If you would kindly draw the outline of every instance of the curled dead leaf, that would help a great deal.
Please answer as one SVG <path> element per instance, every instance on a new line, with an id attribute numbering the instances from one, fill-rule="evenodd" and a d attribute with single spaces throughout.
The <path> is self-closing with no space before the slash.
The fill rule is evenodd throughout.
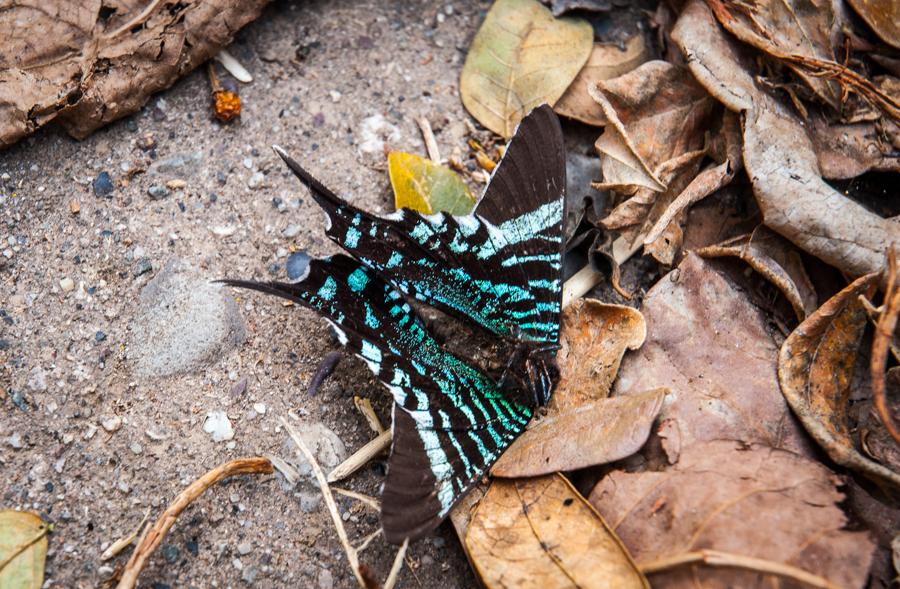
<path id="1" fill-rule="evenodd" d="M 851 382 L 861 340 L 867 321 L 866 313 L 858 296 L 872 290 L 877 283 L 879 274 L 873 273 L 860 278 L 830 299 L 795 329 L 783 344 L 779 356 L 778 374 L 783 394 L 809 433 L 836 463 L 863 473 L 884 482 L 900 487 L 900 475 L 864 456 L 855 448 L 848 415 Z"/>
<path id="2" fill-rule="evenodd" d="M 561 411 L 552 411 L 548 416 L 533 423 L 509 448 L 493 466 L 491 475 L 503 477 L 532 477 L 562 471 L 570 471 L 619 460 L 635 453 L 643 446 L 650 434 L 652 426 L 663 405 L 664 400 L 669 391 L 665 389 L 656 389 L 639 394 L 610 398 L 603 398 Z"/>
<path id="3" fill-rule="evenodd" d="M 646 339 L 647 329 L 643 315 L 636 309 L 622 305 L 607 304 L 591 299 L 579 299 L 564 309 L 561 322 L 560 351 L 556 354 L 561 374 L 559 383 L 550 403 L 551 412 L 583 405 L 586 401 L 607 398 L 625 351 L 638 349 Z"/>
<path id="4" fill-rule="evenodd" d="M 799 319 L 802 320 L 817 308 L 817 294 L 803 266 L 802 260 L 793 245 L 787 240 L 761 225 L 751 234 L 740 236 L 719 244 L 703 248 L 697 251 L 698 255 L 711 258 L 718 257 L 736 257 L 744 261 L 778 287 L 790 303 Z"/>
<path id="5" fill-rule="evenodd" d="M 0 71 L 0 147 L 8 146 L 53 120 L 58 120 L 74 138 L 84 138 L 97 128 L 140 109 L 151 95 L 167 87 L 209 59 L 230 42 L 240 28 L 258 17 L 267 1 L 236 2 L 232 0 L 186 0 L 172 4 L 132 2 L 117 0 L 71 3 L 64 0 L 42 2 L 40 11 L 27 4 L 12 4 L 0 14 L 0 38 L 5 39 Z"/>
<path id="6" fill-rule="evenodd" d="M 845 497 L 836 487 L 841 481 L 823 465 L 788 452 L 760 445 L 747 446 L 738 442 L 722 440 L 695 444 L 683 450 L 678 463 L 660 472 L 613 472 L 600 481 L 588 497 L 642 566 L 699 550 L 714 550 L 792 565 L 827 579 L 834 587 L 864 587 L 875 546 L 866 533 L 846 530 L 847 518 L 838 505 Z M 654 576 L 653 587 L 703 587 L 707 588 L 783 586 L 779 578 L 755 571 L 692 565 Z"/>
<path id="7" fill-rule="evenodd" d="M 600 105 L 589 95 L 588 88 L 600 81 L 611 79 L 627 73 L 648 60 L 649 54 L 644 38 L 639 34 L 626 41 L 624 49 L 614 45 L 596 43 L 588 60 L 575 79 L 554 106 L 554 110 L 559 114 L 590 125 L 602 126 L 608 123 Z"/>
<path id="8" fill-rule="evenodd" d="M 470 560 L 485 586 L 490 589 L 509 587 L 544 589 L 579 587 L 588 588 L 649 588 L 647 581 L 637 569 L 627 551 L 598 514 L 564 477 L 558 474 L 537 478 L 511 481 L 495 480 L 472 517 L 465 543 Z"/>
<path id="9" fill-rule="evenodd" d="M 586 20 L 570 17 L 554 18 L 548 9 L 536 0 L 496 0 L 472 42 L 460 77 L 460 93 L 465 109 L 488 129 L 507 138 L 511 137 L 520 120 L 534 108 L 544 103 L 553 104 L 561 97 L 590 56 L 593 45 L 593 29 Z"/>

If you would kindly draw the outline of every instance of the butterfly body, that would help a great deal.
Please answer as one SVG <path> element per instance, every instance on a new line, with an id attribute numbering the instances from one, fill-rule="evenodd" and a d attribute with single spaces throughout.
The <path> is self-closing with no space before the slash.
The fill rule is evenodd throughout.
<path id="1" fill-rule="evenodd" d="M 327 215 L 326 234 L 354 257 L 342 255 L 312 260 L 306 274 L 294 283 L 231 281 L 223 282 L 284 297 L 315 310 L 332 324 L 341 342 L 361 357 L 394 397 L 392 449 L 382 496 L 382 523 L 386 539 L 394 543 L 428 534 L 523 430 L 532 414 L 532 406 L 548 402 L 557 378 L 555 352 L 558 347 L 561 305 L 562 223 L 565 213 L 565 162 L 560 124 L 550 108 L 544 105 L 524 118 L 473 214 L 456 217 L 444 214 L 424 215 L 405 209 L 381 217 L 361 210 L 335 195 L 280 149 L 275 148 Z M 496 379 L 442 347 L 430 334 L 405 297 L 415 299 L 476 326 L 505 343 L 510 351 L 503 375 Z"/>

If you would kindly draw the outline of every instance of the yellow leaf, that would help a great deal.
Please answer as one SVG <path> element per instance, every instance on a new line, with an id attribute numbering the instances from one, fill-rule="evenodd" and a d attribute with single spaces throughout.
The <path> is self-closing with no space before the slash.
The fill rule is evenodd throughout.
<path id="1" fill-rule="evenodd" d="M 510 481 L 494 480 L 472 517 L 465 542 L 472 563 L 487 589 L 506 587 L 545 589 L 580 587 L 585 589 L 614 587 L 624 589 L 650 587 L 638 570 L 624 546 L 591 505 L 559 474 L 542 477 Z"/>
<path id="2" fill-rule="evenodd" d="M 0 589 L 38 589 L 43 585 L 45 563 L 48 546 L 47 533 L 48 527 L 36 514 L 11 510 L 0 511 Z"/>
<path id="3" fill-rule="evenodd" d="M 475 205 L 476 199 L 462 179 L 452 170 L 415 154 L 399 152 L 391 152 L 388 157 L 390 179 L 395 197 L 395 207 L 412 209 L 424 214 L 432 214 L 438 212 L 444 212 L 454 215 L 467 215 Z"/>
<path id="4" fill-rule="evenodd" d="M 553 105 L 563 94 L 586 62 L 593 48 L 593 29 L 586 20 L 569 17 L 554 19 L 549 9 L 536 0 L 496 0 L 472 43 L 460 78 L 460 92 L 464 107 L 485 127 L 507 138 L 511 137 L 519 121 L 534 108 L 544 103 Z"/>

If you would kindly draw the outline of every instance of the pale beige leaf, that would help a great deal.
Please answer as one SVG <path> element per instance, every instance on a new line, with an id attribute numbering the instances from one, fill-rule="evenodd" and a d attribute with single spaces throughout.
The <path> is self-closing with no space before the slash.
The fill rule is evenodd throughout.
<path id="1" fill-rule="evenodd" d="M 582 19 L 567 17 L 555 19 L 548 9 L 536 0 L 497 0 L 491 8 L 472 42 L 460 79 L 460 92 L 464 106 L 485 127 L 507 138 L 511 137 L 520 120 L 534 108 L 545 103 L 552 105 L 561 97 L 588 59 L 593 46 L 593 30 L 590 24 Z"/>
<path id="2" fill-rule="evenodd" d="M 487 589 L 497 589 L 509 587 L 547 589 L 580 587 L 586 589 L 615 587 L 623 589 L 650 588 L 622 544 L 588 502 L 559 474 L 544 477 L 511 481 L 495 480 L 472 517 L 465 544 L 473 566 Z"/>

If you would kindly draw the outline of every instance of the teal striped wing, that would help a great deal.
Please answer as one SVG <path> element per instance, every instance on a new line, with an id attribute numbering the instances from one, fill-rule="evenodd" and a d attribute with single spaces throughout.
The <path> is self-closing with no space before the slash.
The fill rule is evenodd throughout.
<path id="1" fill-rule="evenodd" d="M 426 216 L 405 208 L 386 216 L 375 216 L 347 203 L 323 185 L 281 150 L 276 149 L 328 216 L 327 235 L 401 292 L 480 326 L 495 334 L 521 342 L 557 344 L 559 337 L 562 286 L 563 224 L 565 213 L 565 160 L 563 138 L 558 120 L 550 107 L 545 105 L 534 110 L 521 122 L 473 215 L 458 217 L 440 214 Z"/>
<path id="2" fill-rule="evenodd" d="M 312 260 L 304 277 L 296 283 L 233 281 L 222 282 L 286 298 L 316 311 L 330 322 L 342 343 L 360 357 L 391 393 L 394 399 L 393 442 L 382 499 L 382 523 L 387 540 L 397 543 L 406 538 L 415 539 L 432 531 L 462 496 L 487 473 L 491 465 L 526 426 L 533 410 L 508 399 L 490 378 L 440 347 L 404 298 L 368 266 L 344 255 L 329 258 Z"/>

